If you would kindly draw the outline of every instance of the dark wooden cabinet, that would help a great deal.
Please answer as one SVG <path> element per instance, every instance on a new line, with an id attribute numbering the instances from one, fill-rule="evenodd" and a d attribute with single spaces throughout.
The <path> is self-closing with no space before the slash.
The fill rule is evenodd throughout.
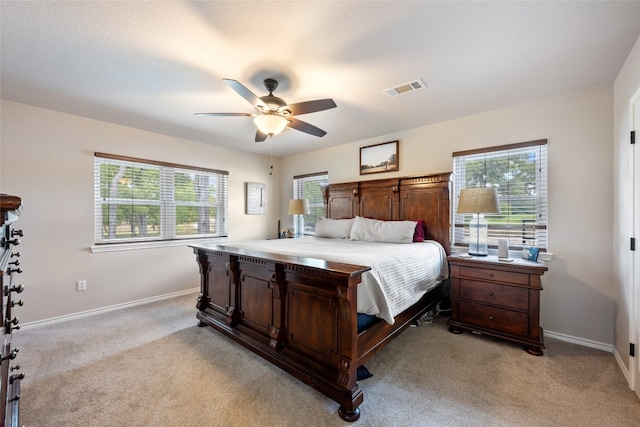
<path id="1" fill-rule="evenodd" d="M 24 290 L 23 285 L 17 282 L 22 269 L 20 265 L 20 253 L 16 250 L 23 235 L 22 230 L 14 227 L 21 211 L 21 198 L 4 194 L 0 194 L 0 289 L 2 293 L 2 313 L 0 317 L 0 327 L 2 336 L 0 354 L 1 358 L 0 373 L 0 427 L 10 426 L 14 427 L 19 426 L 20 384 L 25 375 L 19 372 L 20 367 L 16 363 L 19 349 L 14 347 L 11 339 L 13 331 L 19 329 L 19 318 L 15 315 L 16 309 L 23 305 L 23 301 L 16 296 Z"/>
<path id="2" fill-rule="evenodd" d="M 506 339 L 523 344 L 528 353 L 539 356 L 543 355 L 544 343 L 543 329 L 539 325 L 540 292 L 542 288 L 541 277 L 548 268 L 542 263 L 515 258 L 510 262 L 500 261 L 494 256 L 468 258 L 463 255 L 456 254 L 448 257 L 450 267 L 452 312 L 449 322 L 449 330 L 454 333 L 461 333 L 465 329 Z"/>

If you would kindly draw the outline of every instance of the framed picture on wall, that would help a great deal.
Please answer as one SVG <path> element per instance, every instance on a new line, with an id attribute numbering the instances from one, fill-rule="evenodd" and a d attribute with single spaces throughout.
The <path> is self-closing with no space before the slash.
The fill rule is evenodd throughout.
<path id="1" fill-rule="evenodd" d="M 360 148 L 360 175 L 395 171 L 399 171 L 399 158 L 398 147 L 399 141 L 392 141 L 384 143 L 363 147 Z"/>
<path id="2" fill-rule="evenodd" d="M 539 254 L 539 248 L 537 247 L 524 247 L 522 251 L 522 258 L 531 261 L 537 261 Z"/>
<path id="3" fill-rule="evenodd" d="M 263 215 L 265 212 L 265 184 L 261 183 L 247 182 L 246 185 L 246 214 L 255 215 Z"/>

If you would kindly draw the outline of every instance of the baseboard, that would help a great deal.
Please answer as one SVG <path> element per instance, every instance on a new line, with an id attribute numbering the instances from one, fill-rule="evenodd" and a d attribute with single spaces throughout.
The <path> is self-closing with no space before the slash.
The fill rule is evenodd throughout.
<path id="1" fill-rule="evenodd" d="M 185 290 L 129 302 L 85 311 L 67 315 L 26 323 L 20 325 L 21 329 L 27 329 L 47 325 L 58 323 L 70 320 L 78 319 L 117 310 L 150 303 L 195 293 L 199 291 L 199 288 L 194 288 Z"/>
<path id="2" fill-rule="evenodd" d="M 554 339 L 561 341 L 572 343 L 588 347 L 605 351 L 611 353 L 614 351 L 613 345 L 590 340 L 546 330 L 545 329 L 544 334 L 545 338 L 549 338 Z"/>
<path id="3" fill-rule="evenodd" d="M 617 349 L 614 348 L 613 354 L 618 365 L 626 380 L 629 386 L 633 391 L 633 386 L 631 382 L 630 375 L 630 373 L 628 369 L 625 365 L 620 355 L 617 350 Z"/>

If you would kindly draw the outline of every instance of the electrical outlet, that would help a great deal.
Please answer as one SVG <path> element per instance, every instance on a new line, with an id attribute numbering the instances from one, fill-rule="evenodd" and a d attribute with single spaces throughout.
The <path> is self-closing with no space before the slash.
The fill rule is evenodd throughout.
<path id="1" fill-rule="evenodd" d="M 85 291 L 86 289 L 86 280 L 81 280 L 77 281 L 77 291 Z"/>

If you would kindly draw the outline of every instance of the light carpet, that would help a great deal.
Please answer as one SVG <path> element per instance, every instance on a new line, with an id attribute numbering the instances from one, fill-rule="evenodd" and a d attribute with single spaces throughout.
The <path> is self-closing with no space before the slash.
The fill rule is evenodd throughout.
<path id="1" fill-rule="evenodd" d="M 445 317 L 441 315 L 431 324 L 409 329 L 367 363 L 374 377 L 359 382 L 365 396 L 360 419 L 354 423 L 343 422 L 337 414 L 338 404 L 210 328 L 197 327 L 194 294 L 69 321 L 22 330 L 16 333 L 14 340 L 20 349 L 18 360 L 26 377 L 21 384 L 21 423 L 29 427 L 172 426 L 499 426 L 640 426 L 640 402 L 629 388 L 611 353 L 548 339 L 544 357 L 530 356 L 518 345 L 470 333 L 455 335 L 448 332 Z"/>

